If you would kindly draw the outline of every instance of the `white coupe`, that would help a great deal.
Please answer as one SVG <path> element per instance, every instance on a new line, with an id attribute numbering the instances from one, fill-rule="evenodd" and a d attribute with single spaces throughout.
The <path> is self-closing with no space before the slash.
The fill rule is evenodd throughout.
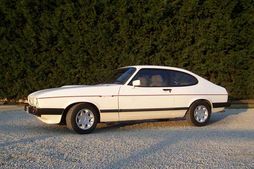
<path id="1" fill-rule="evenodd" d="M 102 84 L 92 85 L 77 85 L 65 86 L 57 88 L 41 90 L 33 93 L 28 96 L 28 105 L 24 106 L 27 112 L 36 116 L 45 123 L 52 124 L 66 123 L 68 128 L 78 133 L 83 134 L 92 132 L 96 127 L 97 123 L 102 122 L 114 122 L 135 120 L 158 119 L 179 118 L 184 117 L 192 124 L 198 126 L 203 126 L 207 124 L 210 118 L 212 112 L 216 112 L 223 111 L 228 105 L 228 94 L 226 89 L 211 82 L 189 71 L 180 68 L 160 66 L 151 66 L 130 66 L 121 68 L 116 70 L 109 79 Z"/>

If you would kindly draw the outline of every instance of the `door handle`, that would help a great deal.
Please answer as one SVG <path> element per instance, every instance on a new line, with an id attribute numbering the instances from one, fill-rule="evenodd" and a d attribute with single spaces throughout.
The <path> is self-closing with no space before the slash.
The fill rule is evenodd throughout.
<path id="1" fill-rule="evenodd" d="M 169 91 L 167 92 L 171 93 L 172 89 L 163 89 L 163 91 Z"/>

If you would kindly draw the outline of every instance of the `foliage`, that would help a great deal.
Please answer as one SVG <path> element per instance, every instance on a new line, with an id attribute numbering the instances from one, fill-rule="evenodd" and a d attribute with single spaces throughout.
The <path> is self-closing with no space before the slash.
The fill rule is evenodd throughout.
<path id="1" fill-rule="evenodd" d="M 159 1 L 153 0 L 149 1 L 141 0 L 96 0 L 44 0 L 40 1 L 28 0 L 1 0 L 0 5 L 0 98 L 21 98 L 36 90 L 70 84 L 92 84 L 107 76 L 112 70 L 125 65 L 151 64 L 181 67 L 194 72 L 214 82 L 227 88 L 231 97 L 235 99 L 254 98 L 254 4 L 252 0 L 169 0 Z"/>

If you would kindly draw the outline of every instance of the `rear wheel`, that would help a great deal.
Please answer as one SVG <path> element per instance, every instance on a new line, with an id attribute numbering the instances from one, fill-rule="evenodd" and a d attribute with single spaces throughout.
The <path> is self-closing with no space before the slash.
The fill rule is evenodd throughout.
<path id="1" fill-rule="evenodd" d="M 211 114 L 211 108 L 209 104 L 205 101 L 197 101 L 192 104 L 187 113 L 186 119 L 193 125 L 198 126 L 202 126 L 206 125 L 209 121 Z"/>
<path id="2" fill-rule="evenodd" d="M 99 115 L 97 109 L 92 106 L 88 104 L 82 103 L 81 103 L 73 106 L 68 112 L 66 118 L 66 123 L 68 128 L 80 134 L 86 134 L 90 133 L 95 129 L 97 124 L 99 120 Z"/>

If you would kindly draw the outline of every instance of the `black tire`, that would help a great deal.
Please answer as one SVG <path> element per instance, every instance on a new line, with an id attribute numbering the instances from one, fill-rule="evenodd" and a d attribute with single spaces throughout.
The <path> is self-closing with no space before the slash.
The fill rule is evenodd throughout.
<path id="1" fill-rule="evenodd" d="M 66 119 L 67 128 L 80 134 L 86 134 L 90 133 L 95 129 L 97 124 L 99 121 L 99 114 L 97 110 L 97 109 L 92 106 L 88 104 L 82 103 L 78 104 L 77 104 L 70 108 L 70 109 L 67 114 Z M 89 114 L 92 116 L 93 115 L 94 122 L 93 123 L 90 127 L 86 129 L 85 129 L 81 127 L 85 127 L 83 125 L 81 126 L 77 124 L 77 119 L 76 119 L 78 114 L 80 114 L 80 111 L 83 109 L 89 110 Z M 90 120 L 89 121 L 90 123 Z"/>
<path id="2" fill-rule="evenodd" d="M 187 121 L 192 125 L 199 126 L 203 126 L 207 125 L 208 121 L 209 122 L 211 114 L 211 108 L 210 104 L 206 101 L 202 101 L 204 100 L 200 101 L 197 101 L 192 104 L 187 112 L 186 117 Z M 204 106 L 205 107 L 208 113 L 208 115 L 206 119 L 202 122 L 198 121 L 195 117 L 195 112 L 196 108 Z"/>

